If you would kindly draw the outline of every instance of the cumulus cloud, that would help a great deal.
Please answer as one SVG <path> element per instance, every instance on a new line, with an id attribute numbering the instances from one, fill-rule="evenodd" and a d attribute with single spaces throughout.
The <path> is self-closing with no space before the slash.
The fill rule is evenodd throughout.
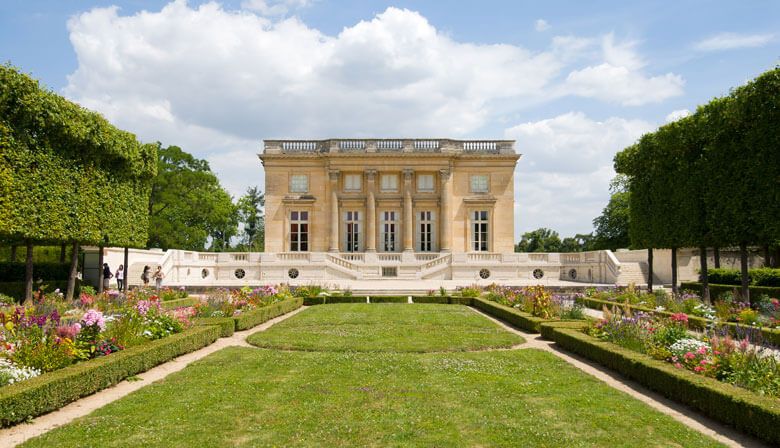
<path id="1" fill-rule="evenodd" d="M 518 45 L 464 43 L 437 29 L 421 13 L 391 7 L 375 16 L 344 28 L 339 34 L 327 34 L 287 14 L 310 4 L 311 0 L 245 0 L 241 10 L 228 10 L 213 2 L 190 7 L 185 0 L 176 0 L 157 11 L 121 15 L 117 7 L 97 8 L 72 17 L 67 26 L 79 64 L 63 91 L 68 97 L 103 114 L 119 126 L 137 133 L 141 139 L 179 145 L 200 157 L 207 158 L 230 191 L 237 196 L 249 185 L 262 185 L 262 171 L 256 157 L 264 138 L 323 138 L 331 136 L 435 136 L 470 137 L 532 105 L 543 104 L 567 95 L 628 105 L 656 102 L 681 93 L 683 80 L 676 74 L 649 75 L 635 41 L 621 41 L 612 36 L 554 36 L 545 50 L 532 51 Z M 593 187 L 592 174 L 611 164 L 609 155 L 601 164 L 604 148 L 617 149 L 640 125 L 630 120 L 612 119 L 597 123 L 580 114 L 566 114 L 547 121 L 518 125 L 507 132 L 530 140 L 519 145 L 520 149 L 538 148 L 539 153 L 522 161 L 545 172 L 544 180 L 563 185 L 553 174 L 554 157 L 560 157 L 561 176 L 578 176 Z M 519 203 L 529 206 L 525 195 Z M 540 150 L 548 142 L 554 146 Z"/>
<path id="2" fill-rule="evenodd" d="M 694 44 L 694 48 L 701 51 L 715 51 L 745 48 L 750 48 L 761 47 L 769 43 L 775 39 L 775 35 L 770 33 L 762 34 L 744 34 L 724 32 L 699 41 Z"/>
<path id="3" fill-rule="evenodd" d="M 592 219 L 598 215 L 609 199 L 608 185 L 615 173 L 612 166 L 615 153 L 632 144 L 643 134 L 654 129 L 655 125 L 650 122 L 613 117 L 600 121 L 590 118 L 581 112 L 570 112 L 548 119 L 520 124 L 505 130 L 505 137 L 517 140 L 517 151 L 522 154 L 516 173 L 516 193 L 518 206 L 516 210 L 516 234 L 540 227 L 550 227 L 567 236 L 590 231 Z"/>
<path id="4" fill-rule="evenodd" d="M 550 27 L 549 23 L 546 20 L 542 19 L 537 19 L 535 22 L 535 30 L 539 32 L 547 31 Z"/>
<path id="5" fill-rule="evenodd" d="M 668 114 L 665 119 L 667 123 L 669 123 L 691 115 L 691 112 L 687 109 L 681 109 L 679 110 L 675 110 Z"/>

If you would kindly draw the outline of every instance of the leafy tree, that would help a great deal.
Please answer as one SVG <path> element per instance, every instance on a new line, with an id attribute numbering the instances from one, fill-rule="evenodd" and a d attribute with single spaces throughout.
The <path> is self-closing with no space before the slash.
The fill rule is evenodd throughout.
<path id="1" fill-rule="evenodd" d="M 235 234 L 236 210 L 231 197 L 221 186 L 215 174 L 211 171 L 207 161 L 198 159 L 176 146 L 162 147 L 158 142 L 158 173 L 152 184 L 152 189 L 148 204 L 149 222 L 149 235 L 148 246 L 166 249 L 171 248 L 193 250 L 204 250 L 209 237 L 221 242 L 216 245 L 222 247 Z"/>
<path id="2" fill-rule="evenodd" d="M 533 231 L 523 234 L 520 242 L 516 244 L 515 251 L 518 252 L 559 252 L 561 249 L 562 243 L 557 232 L 547 228 L 540 228 Z"/>
<path id="3" fill-rule="evenodd" d="M 629 247 L 630 243 L 629 231 L 630 197 L 630 193 L 626 191 L 617 191 L 612 193 L 608 204 L 603 210 L 601 215 L 593 220 L 595 231 L 593 238 L 593 249 L 607 249 L 614 250 Z"/>
<path id="4" fill-rule="evenodd" d="M 238 213 L 241 224 L 241 247 L 248 251 L 264 251 L 264 195 L 257 186 L 248 188 L 246 194 L 238 200 Z"/>

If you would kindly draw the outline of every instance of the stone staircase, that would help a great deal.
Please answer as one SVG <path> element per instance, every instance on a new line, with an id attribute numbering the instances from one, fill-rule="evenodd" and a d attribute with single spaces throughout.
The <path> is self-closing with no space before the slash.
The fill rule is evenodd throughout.
<path id="1" fill-rule="evenodd" d="M 647 283 L 647 277 L 648 271 L 646 263 L 632 262 L 622 262 L 620 266 L 620 273 L 617 282 L 618 285 L 623 285 L 633 284 L 637 286 L 645 286 Z"/>

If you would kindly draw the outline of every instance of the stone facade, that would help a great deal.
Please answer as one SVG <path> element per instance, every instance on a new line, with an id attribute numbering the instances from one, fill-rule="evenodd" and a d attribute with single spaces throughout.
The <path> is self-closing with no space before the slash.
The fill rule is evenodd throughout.
<path id="1" fill-rule="evenodd" d="M 261 159 L 265 169 L 266 187 L 266 252 L 358 252 L 362 253 L 403 252 L 463 253 L 472 252 L 504 253 L 514 251 L 514 168 L 520 156 L 515 153 L 513 141 L 469 141 L 442 139 L 350 140 L 333 139 L 312 141 L 267 140 Z"/>

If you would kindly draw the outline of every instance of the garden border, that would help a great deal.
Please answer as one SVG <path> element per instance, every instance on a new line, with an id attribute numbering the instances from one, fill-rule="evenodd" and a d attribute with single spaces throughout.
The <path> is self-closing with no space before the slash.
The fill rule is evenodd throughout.
<path id="1" fill-rule="evenodd" d="M 716 298 L 725 292 L 730 292 L 735 290 L 739 291 L 742 285 L 714 284 L 709 282 L 708 286 L 712 298 Z M 780 296 L 780 287 L 768 286 L 749 285 L 749 293 L 751 297 L 755 294 L 766 294 L 770 296 Z M 683 290 L 687 289 L 701 294 L 702 286 L 701 282 L 682 282 L 679 289 Z"/>
<path id="2" fill-rule="evenodd" d="M 687 314 L 688 318 L 688 324 L 691 329 L 704 330 L 711 324 L 722 327 L 728 328 L 729 332 L 732 336 L 739 336 L 739 329 L 750 331 L 759 331 L 764 340 L 774 345 L 780 345 L 780 330 L 765 327 L 761 327 L 742 325 L 732 322 L 726 322 L 716 321 Z M 630 309 L 668 317 L 675 313 L 664 311 L 658 311 L 648 308 L 636 305 L 586 297 L 584 298 L 577 298 L 576 301 L 591 309 L 602 310 L 604 305 L 609 306 L 629 307 Z"/>
<path id="3" fill-rule="evenodd" d="M 627 377 L 673 400 L 684 404 L 714 419 L 774 444 L 780 443 L 780 432 L 776 430 L 780 425 L 780 400 L 765 397 L 732 385 L 676 368 L 670 364 L 598 339 L 583 333 L 582 329 L 556 323 L 542 323 L 542 332 L 543 336 L 554 341 L 560 347 L 594 361 Z"/>
<path id="4" fill-rule="evenodd" d="M 301 307 L 306 302 L 301 298 L 290 298 L 265 306 L 230 317 L 204 317 L 192 319 L 195 325 L 214 325 L 220 327 L 221 337 L 229 337 L 236 331 L 246 330 L 261 324 L 267 321 Z"/>
<path id="5" fill-rule="evenodd" d="M 6 427 L 55 410 L 82 397 L 87 396 L 118 383 L 123 380 L 177 357 L 209 345 L 220 338 L 220 329 L 215 326 L 198 326 L 183 332 L 137 346 L 107 356 L 86 361 L 35 377 L 0 389 L 0 427 Z"/>

